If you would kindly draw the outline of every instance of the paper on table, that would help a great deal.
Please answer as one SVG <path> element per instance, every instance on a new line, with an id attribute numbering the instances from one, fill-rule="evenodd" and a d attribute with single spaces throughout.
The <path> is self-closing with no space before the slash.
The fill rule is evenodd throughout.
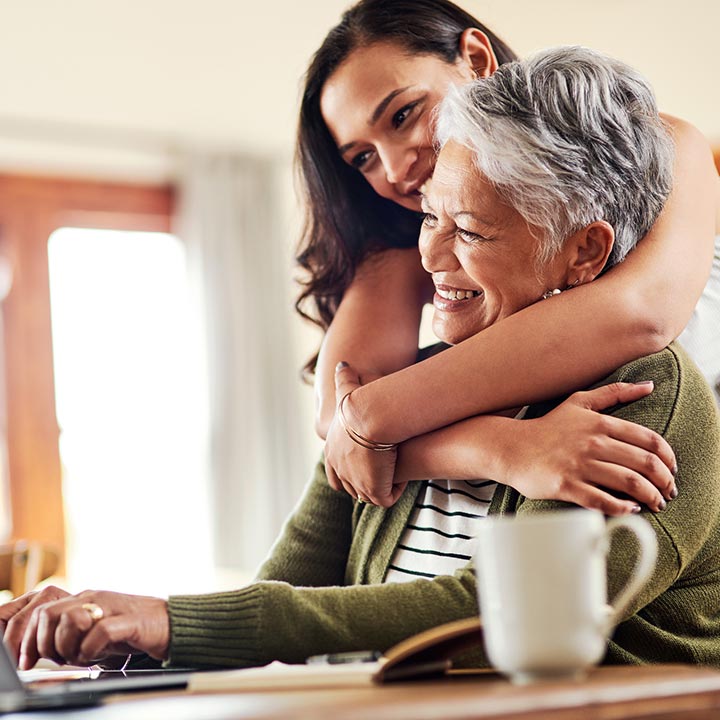
<path id="1" fill-rule="evenodd" d="M 305 688 L 310 689 L 369 686 L 376 683 L 448 672 L 451 666 L 450 658 L 457 653 L 481 642 L 481 620 L 477 616 L 449 623 L 425 631 L 403 641 L 391 648 L 376 662 L 358 662 L 335 664 L 308 664 L 290 665 L 275 661 L 265 667 L 197 673 L 191 676 L 188 685 L 188 691 L 193 692 L 284 690 Z"/>

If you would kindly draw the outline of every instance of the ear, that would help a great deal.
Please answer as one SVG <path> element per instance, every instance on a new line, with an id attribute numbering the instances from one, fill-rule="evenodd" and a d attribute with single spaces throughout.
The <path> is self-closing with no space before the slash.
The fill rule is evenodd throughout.
<path id="1" fill-rule="evenodd" d="M 497 69 L 498 63 L 491 43 L 486 34 L 476 28 L 467 28 L 461 35 L 459 43 L 459 52 L 461 60 L 470 73 L 470 78 L 488 77 Z"/>
<path id="2" fill-rule="evenodd" d="M 567 282 L 569 286 L 590 282 L 603 270 L 614 245 L 614 231 L 611 225 L 605 221 L 596 221 L 574 234 L 567 242 Z"/>

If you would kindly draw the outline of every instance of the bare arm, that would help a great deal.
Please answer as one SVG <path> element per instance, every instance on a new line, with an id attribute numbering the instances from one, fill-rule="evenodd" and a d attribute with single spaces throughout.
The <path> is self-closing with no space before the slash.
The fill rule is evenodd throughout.
<path id="1" fill-rule="evenodd" d="M 687 322 L 707 280 L 712 258 L 718 204 L 718 179 L 709 147 L 703 136 L 689 124 L 672 119 L 676 150 L 674 189 L 664 211 L 649 234 L 623 262 L 600 279 L 549 300 L 532 305 L 437 356 L 366 385 L 354 393 L 348 407 L 353 426 L 365 435 L 382 442 L 398 442 L 473 415 L 542 400 L 586 386 L 632 359 L 660 350 L 679 334 Z"/>
<path id="2" fill-rule="evenodd" d="M 409 481 L 433 478 L 456 480 L 491 479 L 514 488 L 528 498 L 560 500 L 615 516 L 640 511 L 640 503 L 655 511 L 661 511 L 677 494 L 674 478 L 677 468 L 675 455 L 666 440 L 654 431 L 635 423 L 605 415 L 602 411 L 646 397 L 653 391 L 653 382 L 617 383 L 575 393 L 546 414 L 536 418 L 519 420 L 511 416 L 486 415 L 473 417 L 402 443 L 397 453 L 380 453 L 389 482 L 389 488 L 358 488 L 337 476 L 333 467 L 329 468 L 328 483 L 335 490 L 345 490 L 350 496 L 384 505 L 392 504 L 404 491 Z M 337 397 L 360 387 L 358 376 L 349 365 L 336 372 Z"/>
<path id="3" fill-rule="evenodd" d="M 415 362 L 418 345 L 418 332 L 423 304 L 432 297 L 432 285 L 428 275 L 421 266 L 418 249 L 392 249 L 373 255 L 360 266 L 353 282 L 346 292 L 331 325 L 324 338 L 318 359 L 315 384 L 316 416 L 316 432 L 324 439 L 335 412 L 335 367 L 340 360 L 351 359 L 363 382 L 393 373 Z"/>
<path id="4" fill-rule="evenodd" d="M 677 494 L 673 473 L 676 467 L 675 456 L 670 446 L 660 435 L 645 427 L 600 413 L 605 409 L 640 399 L 652 392 L 652 384 L 615 383 L 588 391 L 575 393 L 548 414 L 534 419 L 523 420 L 491 415 L 477 416 L 405 442 L 400 448 L 395 473 L 395 482 L 401 484 L 418 479 L 439 477 L 450 480 L 487 478 L 512 487 L 528 498 L 558 500 L 601 511 L 608 516 L 641 511 L 639 502 L 654 511 L 662 511 Z M 620 500 L 618 494 L 630 496 Z"/>

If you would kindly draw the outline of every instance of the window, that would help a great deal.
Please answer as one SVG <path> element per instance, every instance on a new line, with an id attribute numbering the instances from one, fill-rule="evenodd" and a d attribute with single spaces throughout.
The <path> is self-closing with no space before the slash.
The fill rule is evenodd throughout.
<path id="1" fill-rule="evenodd" d="M 147 594 L 166 594 L 190 589 L 211 572 L 207 498 L 203 456 L 206 427 L 201 346 L 194 334 L 183 244 L 170 234 L 61 227 L 49 239 L 49 272 L 55 388 L 66 529 L 68 585 L 77 588 L 93 586 Z"/>
<path id="2" fill-rule="evenodd" d="M 86 440 L 76 440 L 72 402 L 68 398 L 65 368 L 79 350 L 73 339 L 73 330 L 59 331 L 57 363 L 53 359 L 50 292 L 50 272 L 59 306 L 51 312 L 56 324 L 69 312 L 71 298 L 60 290 L 58 272 L 66 250 L 82 240 L 62 240 L 65 229 L 52 237 L 52 259 L 49 263 L 48 240 L 59 228 L 82 228 L 144 233 L 169 233 L 173 199 L 170 188 L 164 187 L 0 175 L 0 254 L 12 272 L 12 285 L 2 305 L 4 351 L 9 510 L 12 537 L 43 541 L 58 547 L 63 552 L 80 543 L 91 543 L 102 552 L 93 555 L 92 584 L 122 553 L 135 565 L 150 561 L 153 544 L 164 544 L 163 567 L 154 567 L 154 580 L 164 576 L 173 589 L 167 557 L 176 557 L 170 564 L 183 569 L 188 586 L 197 587 L 201 566 L 183 552 L 190 546 L 203 553 L 205 545 L 197 515 L 203 511 L 197 502 L 182 528 L 185 545 L 170 553 L 179 515 L 167 501 L 153 508 L 155 523 L 169 522 L 171 530 L 157 528 L 150 520 L 121 516 L 120 505 L 127 500 L 130 478 L 126 477 L 111 499 L 102 498 L 104 522 L 91 529 L 75 529 L 70 523 L 75 511 L 75 496 L 63 500 L 63 490 L 74 494 L 75 473 L 64 489 L 60 458 L 54 367 L 59 371 L 58 407 L 63 423 L 63 458 L 69 472 L 76 473 L 79 452 Z M 171 284 L 177 281 L 182 263 L 177 241 L 166 235 L 154 235 L 165 262 L 174 267 Z M 118 264 L 110 274 L 85 262 L 74 282 L 80 283 L 84 273 L 89 281 L 105 272 L 104 288 L 110 291 L 110 275 L 120 276 Z M 159 359 L 150 353 L 139 353 L 136 362 L 138 371 L 149 375 Z M 120 328 L 96 327 L 89 340 L 131 329 L 118 321 Z M 128 339 L 115 341 L 113 354 L 106 338 L 97 350 L 118 357 Z M 132 234 L 127 238 L 127 262 L 138 262 L 134 243 L 141 236 Z M 129 302 L 141 283 L 125 279 L 122 293 Z M 96 246 L 108 249 L 120 235 L 102 235 Z M 167 287 L 156 284 L 153 299 L 162 305 Z M 108 388 L 95 387 L 97 397 L 119 392 L 112 382 Z M 110 584 L 133 590 L 142 590 L 119 577 Z M 146 425 L 142 442 L 167 447 L 152 439 Z M 64 507 L 69 507 L 67 533 L 70 544 L 67 549 Z M 180 494 L 193 492 L 177 478 L 170 478 L 181 485 Z M 76 572 L 75 558 L 66 554 L 70 571 Z M 84 580 L 84 571 L 77 570 L 79 583 Z M 159 460 L 151 471 L 161 473 Z M 180 330 L 171 323 L 179 343 Z M 136 540 L 142 535 L 151 538 L 144 543 Z M 144 236 L 145 247 L 156 246 Z M 137 423 L 147 420 L 138 411 Z M 106 457 L 102 460 L 112 466 L 114 459 Z M 87 306 L 101 300 L 87 298 Z M 148 494 L 156 492 L 147 486 L 142 489 Z"/>

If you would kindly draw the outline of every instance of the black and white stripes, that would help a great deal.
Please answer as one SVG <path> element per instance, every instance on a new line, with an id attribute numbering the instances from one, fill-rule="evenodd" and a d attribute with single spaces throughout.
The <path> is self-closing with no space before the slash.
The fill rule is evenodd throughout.
<path id="1" fill-rule="evenodd" d="M 493 481 L 459 481 L 434 480 L 426 482 L 419 494 L 407 525 L 393 556 L 384 582 L 400 582 L 443 575 L 451 575 L 466 564 L 472 558 L 477 522 L 486 516 L 497 484 Z"/>

